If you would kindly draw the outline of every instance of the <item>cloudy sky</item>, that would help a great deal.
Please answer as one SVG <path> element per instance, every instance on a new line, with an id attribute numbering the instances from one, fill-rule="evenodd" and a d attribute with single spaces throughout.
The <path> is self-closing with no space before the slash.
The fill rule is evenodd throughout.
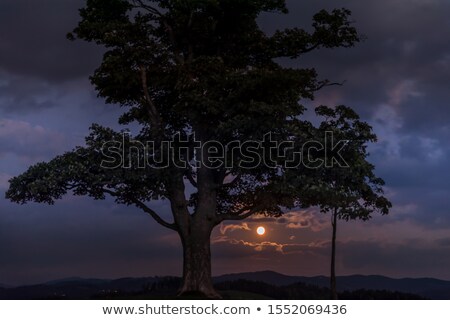
<path id="1" fill-rule="evenodd" d="M 389 217 L 378 217 L 367 223 L 352 222 L 339 224 L 338 274 L 380 274 L 395 277 L 434 277 L 450 279 L 450 112 L 450 2 L 446 0 L 314 0 L 295 1 L 289 1 L 290 16 L 262 16 L 259 22 L 268 33 L 279 27 L 308 26 L 313 13 L 323 8 L 346 7 L 352 10 L 356 26 L 368 39 L 353 49 L 321 51 L 290 64 L 297 66 L 315 66 L 322 77 L 337 81 L 346 81 L 345 86 L 324 89 L 310 106 L 346 104 L 358 111 L 365 120 L 371 123 L 379 137 L 379 143 L 371 147 L 371 160 L 387 183 L 386 191 L 394 206 Z M 48 160 L 82 142 L 92 122 L 115 127 L 119 110 L 97 98 L 87 78 L 101 61 L 102 51 L 93 45 L 66 41 L 65 36 L 78 22 L 77 9 L 83 6 L 83 0 L 1 0 L 0 5 L 0 193 L 4 194 L 10 178 L 22 172 L 35 162 Z M 53 206 L 30 204 L 19 206 L 0 197 L 0 283 L 25 284 L 72 276 L 114 278 L 126 276 L 179 275 L 181 271 L 181 249 L 177 235 L 163 229 L 137 209 L 118 206 L 109 200 L 101 201 L 68 196 Z M 280 219 L 254 218 L 243 223 L 218 227 L 213 236 L 213 274 L 269 269 L 292 275 L 316 275 L 329 273 L 330 231 L 329 217 L 308 210 L 289 213 Z M 264 237 L 258 237 L 254 229 L 263 224 L 268 231 Z M 169 212 L 167 204 L 162 202 L 154 205 L 160 212 Z"/>

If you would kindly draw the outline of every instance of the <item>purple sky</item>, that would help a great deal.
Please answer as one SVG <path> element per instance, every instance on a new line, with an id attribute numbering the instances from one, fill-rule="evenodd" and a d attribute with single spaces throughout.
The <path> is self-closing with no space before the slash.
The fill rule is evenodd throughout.
<path id="1" fill-rule="evenodd" d="M 374 128 L 380 139 L 378 144 L 371 146 L 371 161 L 377 166 L 377 172 L 387 183 L 387 194 L 394 206 L 389 217 L 378 217 L 367 223 L 352 222 L 339 224 L 337 274 L 379 274 L 396 277 L 434 277 L 450 279 L 450 117 L 450 3 L 446 0 L 380 0 L 376 1 L 344 0 L 330 1 L 289 1 L 290 16 L 262 16 L 259 22 L 268 33 L 278 27 L 308 26 L 312 14 L 322 8 L 345 7 L 351 9 L 359 31 L 367 36 L 367 40 L 353 49 L 324 50 L 290 63 L 296 66 L 315 66 L 322 77 L 346 82 L 345 86 L 324 89 L 310 106 L 346 104 L 358 111 Z M 9 178 L 22 172 L 35 162 L 48 160 L 82 142 L 92 122 L 117 127 L 118 107 L 105 104 L 97 98 L 88 78 L 100 61 L 102 52 L 95 45 L 66 41 L 65 36 L 78 22 L 77 8 L 84 6 L 82 0 L 1 0 L 0 5 L 0 193 L 5 193 Z M 176 234 L 163 229 L 139 210 L 116 205 L 111 200 L 101 201 L 68 196 L 53 206 L 30 204 L 18 206 L 0 197 L 0 283 L 15 284 L 33 283 L 70 276 L 114 278 L 126 276 L 179 275 L 181 271 L 181 249 Z M 258 218 L 237 224 L 218 227 L 213 236 L 213 274 L 269 269 L 287 274 L 315 275 L 328 273 L 330 228 L 329 217 L 308 210 L 285 215 L 281 220 Z M 257 237 L 255 228 L 262 224 L 269 230 L 264 237 Z M 168 214 L 167 202 L 154 203 L 155 208 Z"/>

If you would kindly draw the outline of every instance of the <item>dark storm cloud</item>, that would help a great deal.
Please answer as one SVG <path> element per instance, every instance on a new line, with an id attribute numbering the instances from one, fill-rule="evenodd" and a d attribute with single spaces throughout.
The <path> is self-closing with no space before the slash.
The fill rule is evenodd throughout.
<path id="1" fill-rule="evenodd" d="M 301 62 L 316 67 L 323 76 L 338 81 L 347 80 L 345 86 L 323 91 L 319 98 L 326 100 L 332 91 L 339 95 L 341 102 L 349 103 L 368 118 L 380 104 L 388 104 L 394 107 L 404 121 L 403 132 L 418 131 L 431 132 L 437 126 L 447 125 L 450 120 L 449 103 L 450 93 L 446 88 L 450 78 L 450 42 L 446 41 L 450 36 L 450 26 L 448 18 L 450 11 L 450 3 L 446 1 L 391 0 L 373 1 L 322 1 L 309 2 L 307 8 L 303 2 L 289 1 L 291 12 L 303 18 L 296 21 L 305 21 L 313 12 L 323 8 L 346 7 L 352 9 L 356 27 L 361 33 L 367 36 L 367 40 L 351 49 L 325 50 L 305 57 Z"/>
<path id="2" fill-rule="evenodd" d="M 291 65 L 316 67 L 322 77 L 337 81 L 347 81 L 344 86 L 324 90 L 318 94 L 317 103 L 337 104 L 345 103 L 355 108 L 368 120 L 372 119 L 380 105 L 386 105 L 392 108 L 402 122 L 397 134 L 421 133 L 434 137 L 441 135 L 438 130 L 450 122 L 449 102 L 450 92 L 447 88 L 450 78 L 450 44 L 447 40 L 450 36 L 450 26 L 448 18 L 450 11 L 450 3 L 446 1 L 391 0 L 373 1 L 322 1 L 307 2 L 288 1 L 292 16 L 275 19 L 263 18 L 262 23 L 268 31 L 286 24 L 293 26 L 300 24 L 306 26 L 312 14 L 323 8 L 335 8 L 346 7 L 352 9 L 355 25 L 360 32 L 367 36 L 367 40 L 350 49 L 324 50 L 307 55 Z"/>
<path id="3" fill-rule="evenodd" d="M 66 40 L 66 34 L 74 28 L 79 20 L 78 11 L 85 3 L 81 0 L 71 0 L 67 1 L 49 0 L 36 1 L 32 0 L 1 0 L 0 5 L 0 68 L 12 75 L 26 75 L 52 82 L 62 81 L 79 77 L 84 77 L 92 72 L 100 60 L 101 52 L 99 48 L 78 41 L 74 43 Z"/>
<path id="4" fill-rule="evenodd" d="M 13 75 L 6 72 L 0 72 L 0 109 L 9 112 L 20 112 L 27 110 L 42 111 L 40 110 L 51 108 L 55 106 L 54 100 L 55 90 L 53 87 L 39 79 L 22 76 Z"/>
<path id="5" fill-rule="evenodd" d="M 377 166 L 377 172 L 386 182 L 388 188 L 391 192 L 389 194 L 394 203 L 393 214 L 397 212 L 397 207 L 411 206 L 415 209 L 409 211 L 410 215 L 400 215 L 398 219 L 413 218 L 423 226 L 438 228 L 448 228 L 450 224 L 450 203 L 448 195 L 450 191 L 450 184 L 448 178 L 450 171 L 448 160 L 450 156 L 450 147 L 445 135 L 441 138 L 430 138 L 417 135 L 413 132 L 405 136 L 397 135 L 398 141 L 388 141 L 373 152 L 372 160 Z"/>
<path id="6" fill-rule="evenodd" d="M 48 109 L 61 107 L 61 97 L 68 95 L 66 82 L 85 82 L 88 77 L 94 70 L 101 60 L 102 49 L 94 45 L 78 41 L 72 42 L 66 39 L 66 34 L 76 26 L 79 20 L 78 9 L 84 6 L 85 0 L 71 0 L 67 1 L 47 0 L 40 1 L 24 0 L 5 0 L 0 2 L 0 110 L 8 113 L 41 112 Z M 73 100 L 78 100 L 73 94 L 77 89 L 71 86 Z"/>

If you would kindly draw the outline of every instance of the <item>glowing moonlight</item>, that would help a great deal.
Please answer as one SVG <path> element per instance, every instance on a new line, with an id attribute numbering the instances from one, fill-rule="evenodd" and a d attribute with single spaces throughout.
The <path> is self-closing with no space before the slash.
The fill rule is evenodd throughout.
<path id="1" fill-rule="evenodd" d="M 261 226 L 257 228 L 257 234 L 260 235 L 264 235 L 266 231 L 264 227 Z"/>

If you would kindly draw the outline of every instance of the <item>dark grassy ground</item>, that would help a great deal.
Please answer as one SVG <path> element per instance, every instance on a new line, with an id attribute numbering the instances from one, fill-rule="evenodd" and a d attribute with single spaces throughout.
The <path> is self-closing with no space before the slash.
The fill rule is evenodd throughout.
<path id="1" fill-rule="evenodd" d="M 270 299 L 297 300 L 324 300 L 329 299 L 330 293 L 328 288 L 302 283 L 298 283 L 282 286 L 277 286 L 266 283 L 241 279 L 242 280 L 228 281 L 216 284 L 216 288 L 225 300 L 266 300 Z M 146 288 L 145 291 L 133 294 L 125 294 L 121 292 L 97 296 L 96 298 L 103 299 L 176 299 L 191 300 L 204 299 L 203 296 L 193 293 L 178 297 L 176 293 L 180 281 L 176 279 L 169 279 L 157 282 Z M 409 300 L 424 299 L 418 295 L 393 291 L 381 290 L 357 290 L 355 291 L 345 291 L 340 293 L 340 298 L 347 300 L 371 300 L 375 299 L 388 300 Z"/>
<path id="2" fill-rule="evenodd" d="M 81 279 L 71 279 L 32 286 L 14 288 L 0 289 L 0 299 L 32 300 L 45 299 L 70 299 L 74 300 L 95 299 L 134 299 L 138 300 L 173 299 L 205 299 L 199 294 L 188 294 L 181 297 L 176 296 L 182 279 L 174 277 L 163 277 L 161 278 L 142 278 L 138 279 L 128 278 L 115 280 Z M 215 283 L 215 287 L 224 299 L 241 300 L 247 299 L 254 300 L 266 299 L 323 300 L 330 298 L 329 288 L 322 286 L 300 282 L 278 285 L 261 281 L 238 279 L 224 281 Z M 339 298 L 348 300 L 371 299 L 395 300 L 406 299 L 424 299 L 421 295 L 400 292 L 392 290 L 365 290 L 360 289 L 356 290 L 340 291 Z"/>

